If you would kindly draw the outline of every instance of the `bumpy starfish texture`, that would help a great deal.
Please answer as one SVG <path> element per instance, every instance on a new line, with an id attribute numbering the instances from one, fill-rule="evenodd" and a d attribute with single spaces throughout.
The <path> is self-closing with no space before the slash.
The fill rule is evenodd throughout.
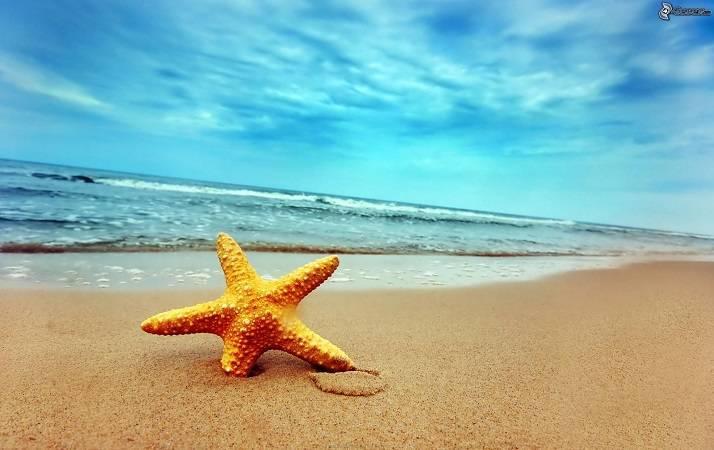
<path id="1" fill-rule="evenodd" d="M 332 343 L 313 332 L 297 318 L 296 307 L 303 298 L 327 279 L 338 268 L 339 260 L 335 255 L 316 260 L 299 268 L 277 280 L 265 280 L 258 275 L 237 243 L 224 232 L 217 237 L 217 254 L 225 276 L 227 286 L 223 295 L 216 300 L 158 314 L 144 321 L 140 326 L 146 332 L 163 335 L 174 335 L 198 333 L 211 333 L 220 336 L 225 341 L 221 365 L 226 373 L 242 377 L 247 376 L 255 362 L 265 351 L 273 349 L 286 351 L 312 364 L 334 372 L 354 370 L 354 364 L 346 354 Z"/>

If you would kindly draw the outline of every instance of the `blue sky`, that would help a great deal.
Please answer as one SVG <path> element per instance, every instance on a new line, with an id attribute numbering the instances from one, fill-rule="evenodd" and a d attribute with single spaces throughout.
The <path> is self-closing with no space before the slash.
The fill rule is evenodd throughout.
<path id="1" fill-rule="evenodd" d="M 0 1 L 0 157 L 13 158 L 274 187 L 714 234 L 714 17 L 673 17 L 669 23 L 658 20 L 659 2 L 428 1 L 298 1 L 47 1 Z"/>

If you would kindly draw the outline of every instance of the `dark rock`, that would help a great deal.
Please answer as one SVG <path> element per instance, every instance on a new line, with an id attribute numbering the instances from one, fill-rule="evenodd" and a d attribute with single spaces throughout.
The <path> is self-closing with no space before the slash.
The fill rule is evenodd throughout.
<path id="1" fill-rule="evenodd" d="M 81 181 L 87 183 L 95 183 L 95 182 L 91 177 L 83 175 L 73 175 L 70 180 L 73 181 Z"/>

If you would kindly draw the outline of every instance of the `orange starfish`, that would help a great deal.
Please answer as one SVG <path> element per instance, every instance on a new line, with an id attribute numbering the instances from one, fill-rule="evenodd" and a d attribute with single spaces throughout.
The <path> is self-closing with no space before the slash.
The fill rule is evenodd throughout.
<path id="1" fill-rule="evenodd" d="M 277 280 L 265 280 L 258 275 L 237 243 L 225 233 L 219 233 L 217 240 L 217 254 L 225 276 L 227 286 L 223 295 L 216 300 L 189 307 L 171 310 L 151 317 L 140 324 L 143 330 L 150 333 L 164 335 L 173 335 L 199 333 L 211 333 L 220 336 L 225 341 L 221 365 L 225 372 L 236 376 L 245 377 L 259 357 L 267 350 L 274 349 L 286 351 L 312 364 L 333 371 L 347 371 L 356 368 L 349 357 L 340 349 L 308 328 L 296 315 L 296 308 L 299 302 L 328 278 L 338 268 L 339 260 L 335 255 L 316 260 L 299 268 Z"/>

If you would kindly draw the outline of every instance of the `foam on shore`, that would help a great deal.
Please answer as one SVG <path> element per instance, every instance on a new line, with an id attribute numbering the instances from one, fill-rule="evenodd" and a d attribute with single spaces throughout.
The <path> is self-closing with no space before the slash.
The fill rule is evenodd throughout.
<path id="1" fill-rule="evenodd" d="M 177 252 L 169 253 L 90 253 L 40 254 L 0 254 L 0 283 L 7 287 L 52 287 L 72 289 L 157 289 L 224 288 L 224 281 L 214 252 Z M 340 267 L 321 289 L 368 289 L 456 287 L 515 280 L 522 281 L 572 270 L 613 267 L 639 260 L 632 257 L 517 257 L 499 258 L 455 256 L 411 255 L 340 255 Z M 261 275 L 268 279 L 278 278 L 298 267 L 324 255 L 249 252 L 249 258 Z M 703 255 L 687 259 L 706 259 Z"/>

